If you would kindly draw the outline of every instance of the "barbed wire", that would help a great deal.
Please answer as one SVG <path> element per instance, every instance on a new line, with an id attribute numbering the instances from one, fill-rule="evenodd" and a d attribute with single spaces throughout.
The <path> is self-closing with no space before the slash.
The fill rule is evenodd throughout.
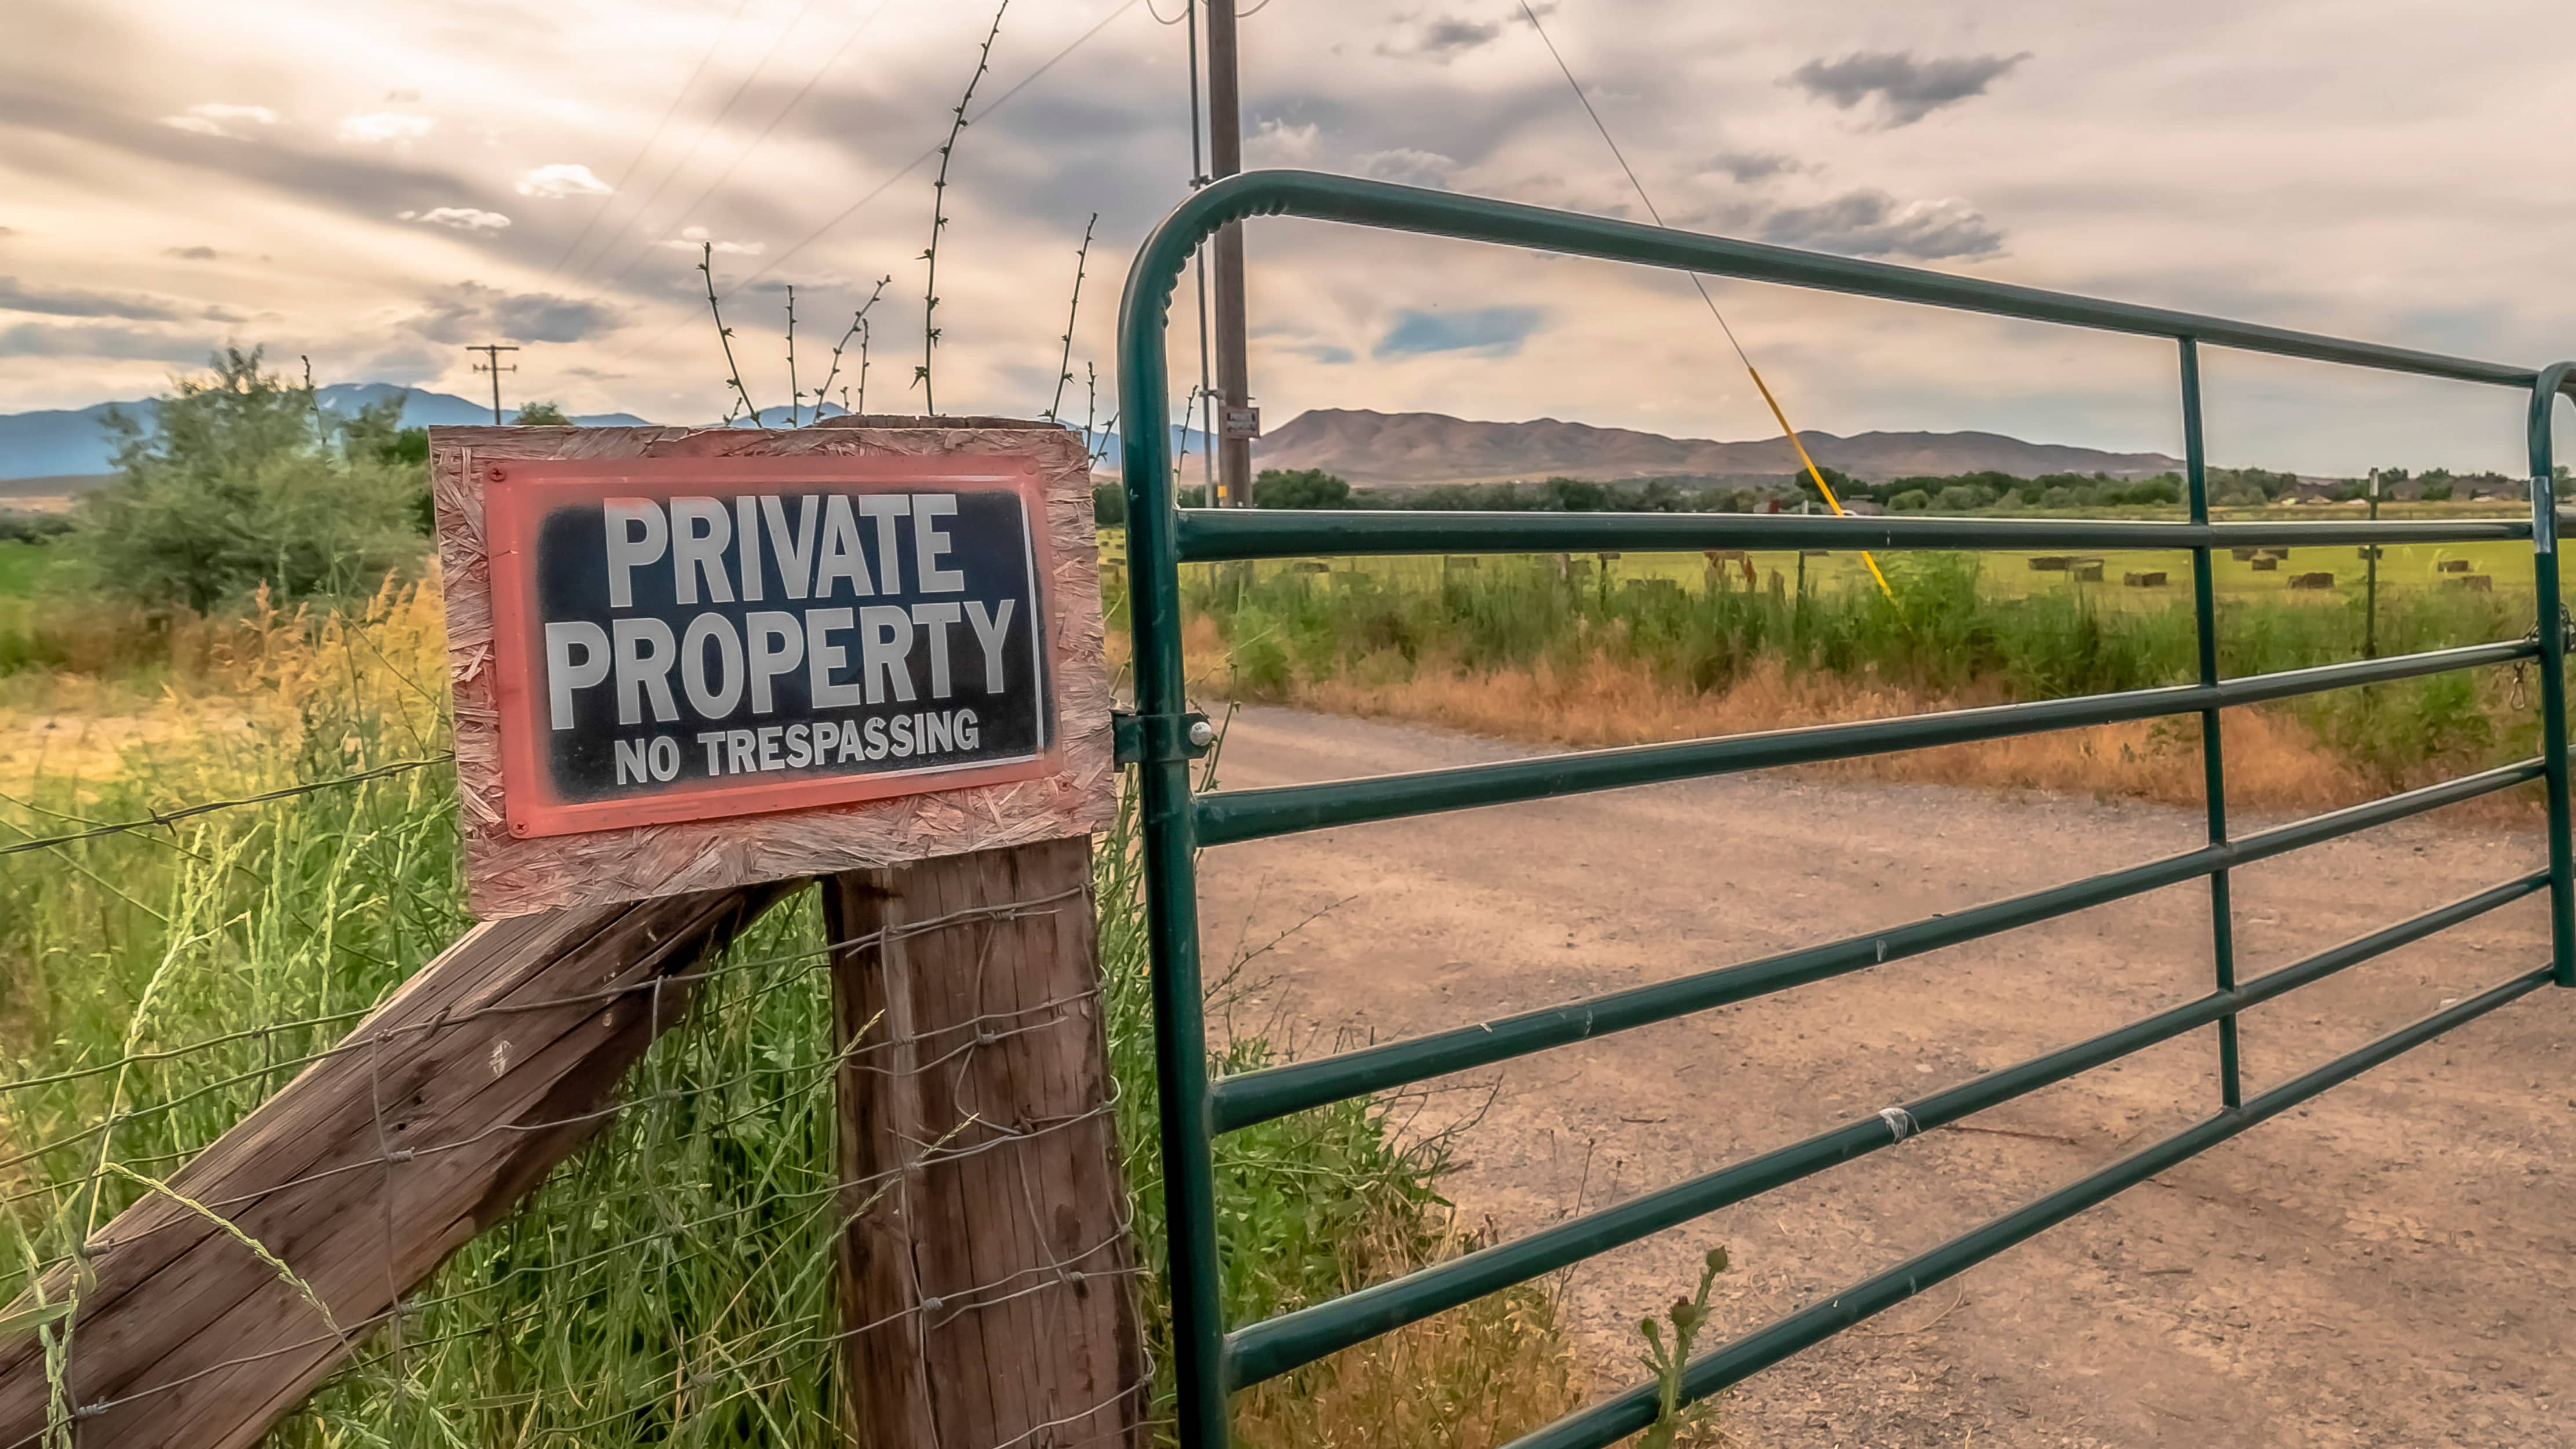
<path id="1" fill-rule="evenodd" d="M 203 802 L 166 810 L 156 809 L 142 819 L 101 823 L 85 830 L 13 842 L 0 847 L 0 856 L 46 849 L 142 830 L 168 829 L 180 821 L 225 810 L 269 803 L 391 777 L 454 761 L 452 750 L 421 758 L 398 761 L 341 777 L 305 782 L 251 795 Z"/>
<path id="2" fill-rule="evenodd" d="M 419 1356 L 459 1340 L 513 1336 L 550 1311 L 545 1299 L 461 1329 L 412 1334 L 406 1324 L 466 1312 L 538 1278 L 577 1284 L 655 1247 L 665 1268 L 725 1253 L 735 1239 L 709 1230 L 756 1214 L 779 1219 L 760 1231 L 778 1235 L 744 1281 L 813 1270 L 795 1266 L 834 1252 L 850 1224 L 925 1174 L 1116 1118 L 1121 1102 L 1114 1075 L 1099 1100 L 1053 1116 L 983 1110 L 967 1099 L 973 1054 L 1067 1024 L 1097 1031 L 1100 984 L 902 1032 L 872 1018 L 837 1049 L 788 1061 L 763 1056 L 709 1076 L 689 1067 L 700 1042 L 721 1055 L 740 1049 L 740 1039 L 687 1037 L 621 1100 L 589 1111 L 493 1122 L 436 1144 L 395 1146 L 385 1120 L 391 1046 L 492 1018 L 610 1007 L 641 994 L 653 997 L 650 1020 L 666 1022 L 664 992 L 767 971 L 709 1008 L 738 1014 L 833 958 L 968 924 L 986 927 L 967 1000 L 979 1006 L 1002 923 L 1059 913 L 1089 895 L 1088 883 L 1041 896 L 907 921 L 789 951 L 729 954 L 707 965 L 536 1001 L 500 1002 L 373 1029 L 361 1025 L 336 1044 L 225 1073 L 163 1101 L 116 1108 L 95 1124 L 0 1160 L 4 1172 L 240 1087 L 364 1050 L 373 1127 L 370 1149 L 233 1195 L 191 1196 L 184 1212 L 147 1197 L 60 1256 L 29 1258 L 14 1278 L 22 1295 L 49 1278 L 65 1280 L 45 1301 L 74 1301 L 73 1325 L 117 1299 L 82 1305 L 72 1269 L 89 1283 L 100 1266 L 173 1229 L 234 1238 L 265 1254 L 235 1218 L 237 1210 L 354 1173 L 382 1173 L 386 1307 L 315 1333 L 66 1409 L 77 1423 L 270 1360 L 329 1352 L 367 1334 L 379 1340 L 340 1371 L 390 1371 L 401 1393 Z M 706 1121 L 686 1117 L 691 1132 L 719 1138 L 760 1115 L 809 1113 L 851 1071 L 895 1077 L 956 1071 L 947 1099 L 959 1114 L 943 1132 L 889 1130 L 899 1161 L 869 1173 L 767 1181 L 755 1197 L 712 1212 L 667 1216 L 652 1228 L 553 1262 L 512 1263 L 467 1287 L 405 1298 L 394 1265 L 400 1240 L 395 1215 L 397 1174 L 415 1164 L 516 1134 L 573 1133 L 622 1115 L 649 1135 L 658 1114 L 690 1101 L 739 1101 Z M 692 1414 L 797 1382 L 798 1371 L 767 1378 L 778 1366 L 810 1360 L 831 1374 L 838 1345 L 910 1319 L 931 1334 L 970 1316 L 1054 1291 L 1080 1295 L 1100 1283 L 1130 1284 L 1152 1270 L 1115 1256 L 1132 1238 L 1134 1202 L 1121 1190 L 1117 1221 L 1090 1244 L 1058 1257 L 1036 1196 L 1034 1167 L 1018 1172 L 1040 1261 L 990 1267 L 988 1280 L 928 1293 L 913 1261 L 910 1302 L 863 1325 L 765 1324 L 715 1340 L 658 1379 L 654 1393 L 586 1425 L 529 1427 L 549 1440 L 632 1419 L 702 1389 L 723 1388 L 720 1398 L 689 1404 Z M 383 1012 L 392 997 L 366 1009 L 320 1013 L 219 1033 L 174 1047 L 130 1050 L 117 1058 L 0 1084 L 0 1100 L 136 1068 L 166 1069 L 228 1049 L 258 1049 Z M 1126 1402 L 1153 1385 L 1152 1366 L 1088 1407 L 1038 1425 L 990 1449 L 1016 1449 L 1041 1436 L 1059 1446 L 1127 1433 L 1141 1413 Z M 73 1213 L 112 1168 L 152 1167 L 198 1156 L 206 1147 L 115 1159 L 103 1144 L 88 1171 L 0 1199 L 0 1207 L 51 1196 Z M 655 1177 L 647 1135 L 643 1180 L 586 1199 L 597 1222 L 617 1201 L 666 1202 L 667 1184 Z M 1057 1431 L 1107 1414 L 1111 1430 L 1066 1441 Z M 57 1431 L 49 1424 L 0 1449 L 25 1449 Z M 71 1352 L 59 1382 L 69 1384 L 80 1356 Z M 614 1373 L 584 1381 L 615 1389 Z M 758 1342 L 784 1326 L 782 1341 Z M 136 1207 L 160 1214 L 137 1222 Z M 834 1216 L 843 1227 L 817 1233 Z"/>

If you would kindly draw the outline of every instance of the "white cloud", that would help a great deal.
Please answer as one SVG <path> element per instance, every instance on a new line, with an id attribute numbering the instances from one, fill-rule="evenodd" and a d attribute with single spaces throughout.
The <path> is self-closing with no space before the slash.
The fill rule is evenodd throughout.
<path id="1" fill-rule="evenodd" d="M 346 116 L 340 121 L 336 133 L 338 139 L 349 143 L 372 144 L 419 139 L 428 135 L 438 125 L 435 118 L 397 112 L 376 112 Z"/>
<path id="2" fill-rule="evenodd" d="M 725 240 L 713 240 L 707 228 L 696 226 L 682 228 L 679 236 L 662 241 L 658 245 L 669 249 L 697 252 L 710 245 L 716 255 L 757 256 L 766 250 L 765 244 L 756 242 L 740 242 Z"/>
<path id="3" fill-rule="evenodd" d="M 1448 156 L 1425 150 L 1398 147 L 1355 157 L 1351 167 L 1358 174 L 1370 178 L 1422 187 L 1446 189 L 1450 176 L 1458 169 L 1458 163 Z"/>
<path id="4" fill-rule="evenodd" d="M 1245 143 L 1246 155 L 1253 166 L 1309 167 L 1317 160 L 1320 152 L 1320 131 L 1316 123 L 1292 124 L 1273 118 L 1261 121 Z"/>
<path id="5" fill-rule="evenodd" d="M 586 165 L 571 163 L 551 163 L 534 168 L 522 174 L 514 186 L 518 193 L 526 196 L 559 199 L 579 195 L 606 195 L 612 193 L 612 187 L 594 175 Z"/>
<path id="6" fill-rule="evenodd" d="M 512 219 L 504 214 L 472 207 L 445 206 L 424 210 L 406 210 L 397 214 L 398 219 L 478 234 L 497 231 L 512 226 Z"/>
<path id="7" fill-rule="evenodd" d="M 160 124 L 194 134 L 231 139 L 247 139 L 244 126 L 274 126 L 282 119 L 277 112 L 265 106 L 220 103 L 199 103 L 180 114 L 161 117 Z"/>

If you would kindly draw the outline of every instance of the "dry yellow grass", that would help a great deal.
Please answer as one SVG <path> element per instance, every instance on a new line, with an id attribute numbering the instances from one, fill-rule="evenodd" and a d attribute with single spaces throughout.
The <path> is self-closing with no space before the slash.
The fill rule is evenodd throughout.
<path id="1" fill-rule="evenodd" d="M 1880 718 L 2000 703 L 2005 696 L 1940 697 L 1832 676 L 1791 677 L 1775 660 L 1760 664 L 1723 691 L 1701 693 L 1660 681 L 1645 672 L 1597 654 L 1572 671 L 1533 666 L 1471 672 L 1439 661 L 1365 661 L 1348 673 L 1320 680 L 1299 676 L 1279 702 L 1333 713 L 1440 726 L 1507 739 L 1572 748 L 1599 748 Z M 1942 783 L 2138 799 L 2187 807 L 2203 800 L 2198 720 L 2187 716 L 1942 747 L 1799 769 L 1810 777 Z M 2230 806 L 2244 811 L 2305 812 L 2359 803 L 2387 793 L 2387 785 L 2318 743 L 2311 730 L 2278 708 L 2254 707 L 2225 711 L 2223 722 Z M 1192 690 L 1205 699 L 1235 697 L 1224 641 L 1212 619 L 1191 619 L 1184 636 Z M 2476 819 L 2519 819 L 2537 804 L 2517 792 L 2453 808 Z M 2429 761 L 2425 782 L 2444 773 Z"/>

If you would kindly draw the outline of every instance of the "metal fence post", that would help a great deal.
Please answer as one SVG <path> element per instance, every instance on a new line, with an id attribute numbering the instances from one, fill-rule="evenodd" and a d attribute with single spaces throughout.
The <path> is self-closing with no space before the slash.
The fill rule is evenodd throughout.
<path id="1" fill-rule="evenodd" d="M 2200 526 L 2210 522 L 2201 386 L 2195 338 L 2183 337 L 2178 342 L 2190 522 Z M 2219 681 L 2212 550 L 2206 540 L 2192 550 L 2199 683 L 2213 688 Z M 2201 712 L 2207 840 L 2213 846 L 2224 846 L 2228 838 L 2221 713 L 2215 705 Z M 2214 981 L 2220 991 L 2236 989 L 2230 873 L 2222 867 L 2209 875 Z M 2222 1103 L 2231 1110 L 2242 1106 L 2237 1015 L 2231 1012 L 2217 1022 Z"/>
<path id="2" fill-rule="evenodd" d="M 2558 363 L 2543 370 L 2535 380 L 2529 415 L 2530 492 L 2543 745 L 2546 779 L 2554 983 L 2562 987 L 2576 987 L 2576 866 L 2571 865 L 2569 778 L 2565 689 L 2566 636 L 2557 553 L 2552 426 L 2556 399 L 2576 370 L 2576 363 Z"/>
<path id="3" fill-rule="evenodd" d="M 1171 1310 L 1178 1442 L 1185 1449 L 1224 1449 L 1229 1428 L 1218 1251 L 1215 1232 L 1210 1108 L 1196 900 L 1195 832 L 1178 580 L 1165 347 L 1165 309 L 1188 248 L 1169 233 L 1158 233 L 1130 272 L 1119 322 L 1122 471 L 1128 506 L 1128 570 L 1135 693 L 1144 756 L 1137 766 L 1147 929 L 1155 1007 L 1159 1131 L 1167 1223 L 1167 1281 Z"/>

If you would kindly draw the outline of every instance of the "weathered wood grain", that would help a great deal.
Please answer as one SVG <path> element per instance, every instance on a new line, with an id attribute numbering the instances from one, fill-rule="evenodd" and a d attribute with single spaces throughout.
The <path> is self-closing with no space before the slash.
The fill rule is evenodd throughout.
<path id="1" fill-rule="evenodd" d="M 479 927 L 419 972 L 344 1041 L 177 1173 L 172 1188 L 215 1209 L 303 1276 L 354 1340 L 459 1246 L 496 1221 L 601 1124 L 623 1072 L 686 1005 L 690 984 L 681 977 L 791 888 L 792 884 L 748 887 L 509 919 Z M 87 1245 L 93 1276 L 73 1319 L 67 1385 L 81 1449 L 177 1445 L 215 1449 L 251 1445 L 348 1356 L 315 1309 L 242 1245 L 200 1215 L 154 1194 L 120 1214 Z M 50 1394 L 40 1344 L 32 1333 L 0 1343 L 0 1446 L 31 1442 L 45 1428 Z M 45 1287 L 50 1302 L 70 1292 L 71 1275 L 57 1272 Z"/>
<path id="2" fill-rule="evenodd" d="M 847 1044 L 863 1026 L 873 1047 L 842 1067 L 840 1145 L 846 1214 L 840 1271 L 852 1446 L 1144 1444 L 1145 1407 L 1126 1196 L 1117 1158 L 1090 891 L 1089 842 L 1061 840 L 837 876 L 822 886 L 832 939 L 869 941 L 834 958 L 836 1016 Z M 990 914 L 1013 903 L 1028 903 L 1004 920 Z"/>
<path id="3" fill-rule="evenodd" d="M 1110 683 L 1106 671 L 1087 453 L 1079 435 L 1056 425 L 992 418 L 842 417 L 792 432 L 747 429 L 438 427 L 431 429 L 433 481 L 455 703 L 457 764 L 472 910 L 485 918 L 606 900 L 631 899 L 956 854 L 1045 839 L 1084 836 L 1106 827 L 1115 809 Z M 504 821 L 492 661 L 491 583 L 478 466 L 498 460 L 652 457 L 936 456 L 955 452 L 1030 458 L 1045 481 L 1054 570 L 1045 582 L 1063 769 L 1035 779 L 728 819 L 515 839 Z"/>

